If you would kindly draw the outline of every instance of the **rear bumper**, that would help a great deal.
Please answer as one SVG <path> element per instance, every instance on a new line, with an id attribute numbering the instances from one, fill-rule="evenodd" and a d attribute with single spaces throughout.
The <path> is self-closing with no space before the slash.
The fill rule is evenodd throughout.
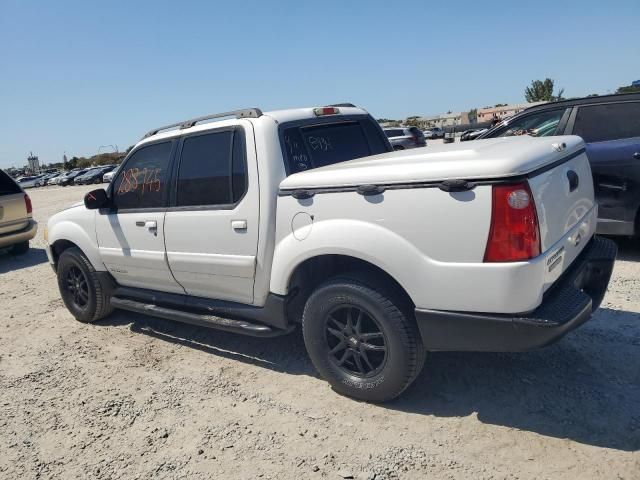
<path id="1" fill-rule="evenodd" d="M 437 351 L 478 351 L 511 352 L 525 351 L 549 345 L 588 320 L 593 312 L 598 308 L 604 296 L 612 271 L 617 249 L 615 243 L 611 240 L 596 236 L 557 282 L 545 294 L 541 305 L 529 314 L 511 315 L 416 309 L 415 314 L 425 349 Z"/>
<path id="2" fill-rule="evenodd" d="M 35 237 L 37 230 L 37 222 L 33 220 L 29 220 L 28 226 L 21 230 L 0 235 L 0 248 L 4 248 L 26 241 L 28 241 Z"/>

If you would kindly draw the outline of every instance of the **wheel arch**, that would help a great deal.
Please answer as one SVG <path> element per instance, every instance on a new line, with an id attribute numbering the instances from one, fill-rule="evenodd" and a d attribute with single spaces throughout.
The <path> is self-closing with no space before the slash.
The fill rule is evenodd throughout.
<path id="1" fill-rule="evenodd" d="M 96 271 L 107 271 L 98 253 L 98 247 L 95 241 L 91 239 L 87 232 L 75 223 L 67 221 L 56 223 L 49 231 L 49 239 L 54 267 L 57 267 L 58 260 L 60 256 L 65 250 L 75 247 L 81 250 L 90 262 Z"/>
<path id="2" fill-rule="evenodd" d="M 296 322 L 300 320 L 307 300 L 317 287 L 329 279 L 341 276 L 349 277 L 371 287 L 383 288 L 401 302 L 408 312 L 413 310 L 415 306 L 409 294 L 396 278 L 379 266 L 367 260 L 354 256 L 342 254 L 322 254 L 308 258 L 296 265 L 288 279 L 286 290 L 293 295 L 287 306 L 287 316 L 291 321 Z"/>

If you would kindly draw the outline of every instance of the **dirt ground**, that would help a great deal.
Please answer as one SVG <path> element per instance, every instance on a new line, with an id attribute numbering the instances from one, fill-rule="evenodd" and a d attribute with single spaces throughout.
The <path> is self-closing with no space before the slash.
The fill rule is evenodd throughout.
<path id="1" fill-rule="evenodd" d="M 400 399 L 385 405 L 369 405 L 338 396 L 318 377 L 306 355 L 300 332 L 274 339 L 256 339 L 120 312 L 92 326 L 76 322 L 61 303 L 53 271 L 47 264 L 42 233 L 45 222 L 55 212 L 80 199 L 90 187 L 49 187 L 30 191 L 40 229 L 29 254 L 22 257 L 0 256 L 0 479 L 55 478 L 133 478 L 334 479 L 344 478 L 559 479 L 640 479 L 640 242 L 623 241 L 609 292 L 595 318 L 550 348 L 524 354 L 439 353 L 430 355 L 418 380 Z"/>

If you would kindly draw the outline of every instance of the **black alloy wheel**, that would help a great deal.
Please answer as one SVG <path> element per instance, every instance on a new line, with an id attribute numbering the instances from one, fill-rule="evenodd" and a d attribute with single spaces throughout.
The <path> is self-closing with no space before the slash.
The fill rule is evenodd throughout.
<path id="1" fill-rule="evenodd" d="M 360 377 L 371 377 L 377 375 L 384 367 L 387 357 L 387 343 L 383 331 L 374 318 L 358 306 L 340 306 L 333 310 L 327 315 L 326 324 L 326 339 L 328 347 L 329 360 L 346 373 Z"/>
<path id="2" fill-rule="evenodd" d="M 413 381 L 421 370 L 425 356 L 420 334 L 411 311 L 411 306 L 400 291 L 385 279 L 366 273 L 354 272 L 333 277 L 315 288 L 307 300 L 303 313 L 302 324 L 305 345 L 314 366 L 338 393 L 362 400 L 374 402 L 389 401 L 401 394 Z"/>
<path id="3" fill-rule="evenodd" d="M 67 298 L 73 302 L 75 307 L 82 310 L 86 309 L 89 302 L 89 289 L 87 280 L 81 269 L 75 266 L 71 266 L 67 272 L 64 287 L 67 294 Z"/>

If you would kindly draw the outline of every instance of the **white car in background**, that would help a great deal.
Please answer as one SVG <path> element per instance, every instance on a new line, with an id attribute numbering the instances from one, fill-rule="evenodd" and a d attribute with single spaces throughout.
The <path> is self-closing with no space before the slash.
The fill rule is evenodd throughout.
<path id="1" fill-rule="evenodd" d="M 102 178 L 102 181 L 105 183 L 110 183 L 114 177 L 118 173 L 119 167 L 117 167 L 117 168 L 111 171 L 104 174 Z"/>
<path id="2" fill-rule="evenodd" d="M 43 185 L 43 178 L 40 176 L 28 176 L 17 179 L 17 183 L 24 189 L 28 188 L 39 187 Z"/>

